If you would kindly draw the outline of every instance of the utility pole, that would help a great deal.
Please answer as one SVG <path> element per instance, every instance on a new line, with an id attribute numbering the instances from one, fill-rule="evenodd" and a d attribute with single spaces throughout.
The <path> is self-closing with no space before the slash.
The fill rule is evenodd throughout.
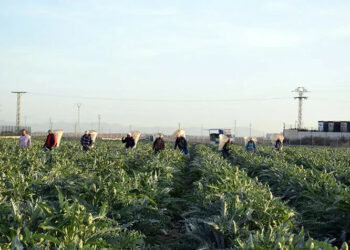
<path id="1" fill-rule="evenodd" d="M 51 116 L 49 119 L 50 130 L 54 129 L 53 128 L 53 124 Z"/>
<path id="2" fill-rule="evenodd" d="M 181 128 L 181 124 L 179 122 L 178 124 L 178 128 L 180 129 Z"/>
<path id="3" fill-rule="evenodd" d="M 19 132 L 21 124 L 21 96 L 26 93 L 28 92 L 20 91 L 13 91 L 10 93 L 14 93 L 17 94 L 17 106 L 16 123 L 17 131 Z"/>
<path id="4" fill-rule="evenodd" d="M 203 123 L 201 126 L 201 141 L 203 142 L 204 141 L 203 134 Z"/>
<path id="5" fill-rule="evenodd" d="M 249 128 L 249 132 L 250 136 L 249 137 L 253 136 L 252 135 L 252 124 L 250 122 Z"/>
<path id="6" fill-rule="evenodd" d="M 234 122 L 234 135 L 236 138 L 237 129 L 236 131 L 237 128 L 236 123 L 236 119 Z"/>
<path id="7" fill-rule="evenodd" d="M 305 100 L 309 98 L 303 95 L 308 92 L 310 92 L 303 87 L 299 87 L 292 91 L 298 93 L 298 96 L 294 97 L 294 99 L 298 99 L 298 129 L 302 129 L 303 125 L 303 121 L 302 118 L 303 118 L 302 114 L 303 110 L 302 111 L 303 105 L 303 100 Z"/>
<path id="8" fill-rule="evenodd" d="M 82 105 L 83 104 L 80 103 L 76 104 L 78 110 L 78 114 L 77 127 L 76 132 L 77 130 L 76 134 L 77 133 L 79 132 L 80 134 L 80 109 Z"/>
<path id="9" fill-rule="evenodd" d="M 98 114 L 98 133 L 102 132 L 101 131 L 101 114 Z"/>

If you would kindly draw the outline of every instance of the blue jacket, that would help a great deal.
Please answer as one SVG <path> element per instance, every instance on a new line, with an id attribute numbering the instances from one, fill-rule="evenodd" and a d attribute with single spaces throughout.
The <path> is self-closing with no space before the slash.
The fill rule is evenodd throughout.
<path id="1" fill-rule="evenodd" d="M 256 152 L 257 150 L 256 145 L 254 141 L 248 141 L 245 147 L 245 151 L 252 152 Z"/>

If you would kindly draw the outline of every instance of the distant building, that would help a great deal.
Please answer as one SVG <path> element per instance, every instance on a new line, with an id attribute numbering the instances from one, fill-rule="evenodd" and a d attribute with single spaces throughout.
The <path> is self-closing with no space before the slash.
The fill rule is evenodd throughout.
<path id="1" fill-rule="evenodd" d="M 285 143 L 286 142 L 290 144 L 311 145 L 320 145 L 343 146 L 350 146 L 350 121 L 318 121 L 318 130 L 308 130 L 288 129 L 284 130 Z"/>
<path id="2" fill-rule="evenodd" d="M 348 121 L 319 121 L 318 124 L 318 131 L 321 132 L 350 132 L 350 122 Z"/>

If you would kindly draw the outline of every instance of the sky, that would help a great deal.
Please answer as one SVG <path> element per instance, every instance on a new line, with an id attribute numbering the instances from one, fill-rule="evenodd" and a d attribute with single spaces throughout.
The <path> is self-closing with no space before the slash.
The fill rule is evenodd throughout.
<path id="1" fill-rule="evenodd" d="M 306 95 L 310 98 L 304 102 L 304 127 L 317 127 L 317 120 L 349 120 L 350 68 L 350 1 L 298 0 L 275 1 L 269 0 L 201 0 L 153 1 L 79 0 L 38 0 L 8 1 L 2 0 L 0 11 L 0 120 L 15 124 L 16 97 L 11 91 L 28 91 L 22 98 L 22 115 L 28 124 L 47 124 L 50 116 L 54 122 L 77 122 L 77 103 L 81 103 L 81 122 L 96 122 L 99 113 L 103 122 L 144 127 L 176 126 L 180 122 L 182 127 L 233 127 L 235 119 L 238 126 L 250 126 L 264 132 L 281 131 L 284 123 L 288 126 L 294 124 L 297 119 L 297 102 L 292 91 L 302 85 L 311 92 Z"/>

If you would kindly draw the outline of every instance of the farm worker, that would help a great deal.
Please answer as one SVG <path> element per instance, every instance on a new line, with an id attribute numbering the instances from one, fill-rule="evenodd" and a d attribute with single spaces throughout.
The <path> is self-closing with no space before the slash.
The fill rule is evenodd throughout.
<path id="1" fill-rule="evenodd" d="M 47 150 L 53 151 L 52 150 L 55 146 L 56 148 L 57 142 L 57 136 L 52 132 L 54 131 L 50 130 L 48 131 L 48 135 L 44 145 L 44 149 Z"/>
<path id="2" fill-rule="evenodd" d="M 228 145 L 229 147 L 230 142 L 231 144 L 231 139 L 229 138 L 224 145 L 221 151 L 222 156 L 223 158 L 227 158 L 229 155 L 229 150 L 230 152 Z"/>
<path id="3" fill-rule="evenodd" d="M 283 147 L 283 145 L 280 139 L 276 139 L 278 140 L 276 141 L 274 146 L 277 151 L 281 151 Z"/>
<path id="4" fill-rule="evenodd" d="M 160 151 L 165 149 L 165 143 L 163 137 L 163 135 L 158 135 L 160 136 L 156 138 L 153 144 L 153 150 L 156 152 L 154 153 L 158 153 Z"/>
<path id="5" fill-rule="evenodd" d="M 80 141 L 83 148 L 83 151 L 87 151 L 89 150 L 92 145 L 93 147 L 93 142 L 91 137 L 91 133 L 90 135 L 89 131 L 85 131 L 84 135 L 82 136 Z"/>
<path id="6" fill-rule="evenodd" d="M 250 138 L 250 139 L 247 143 L 245 147 L 245 151 L 250 152 L 256 152 L 257 150 L 256 144 L 253 139 L 254 138 Z"/>
<path id="7" fill-rule="evenodd" d="M 31 139 L 30 135 L 28 135 L 26 130 L 24 129 L 22 130 L 21 131 L 21 135 L 19 139 L 19 145 L 21 149 L 23 149 L 28 148 L 31 144 Z"/>
<path id="8" fill-rule="evenodd" d="M 180 151 L 184 153 L 186 156 L 188 153 L 187 142 L 185 138 L 184 137 L 179 135 L 176 140 L 175 143 L 174 149 L 176 149 L 178 147 Z"/>
<path id="9" fill-rule="evenodd" d="M 125 143 L 125 147 L 127 148 L 131 148 L 132 149 L 135 145 L 135 141 L 133 137 L 132 138 L 131 133 L 128 133 L 126 138 L 123 137 L 122 139 L 122 143 Z"/>

